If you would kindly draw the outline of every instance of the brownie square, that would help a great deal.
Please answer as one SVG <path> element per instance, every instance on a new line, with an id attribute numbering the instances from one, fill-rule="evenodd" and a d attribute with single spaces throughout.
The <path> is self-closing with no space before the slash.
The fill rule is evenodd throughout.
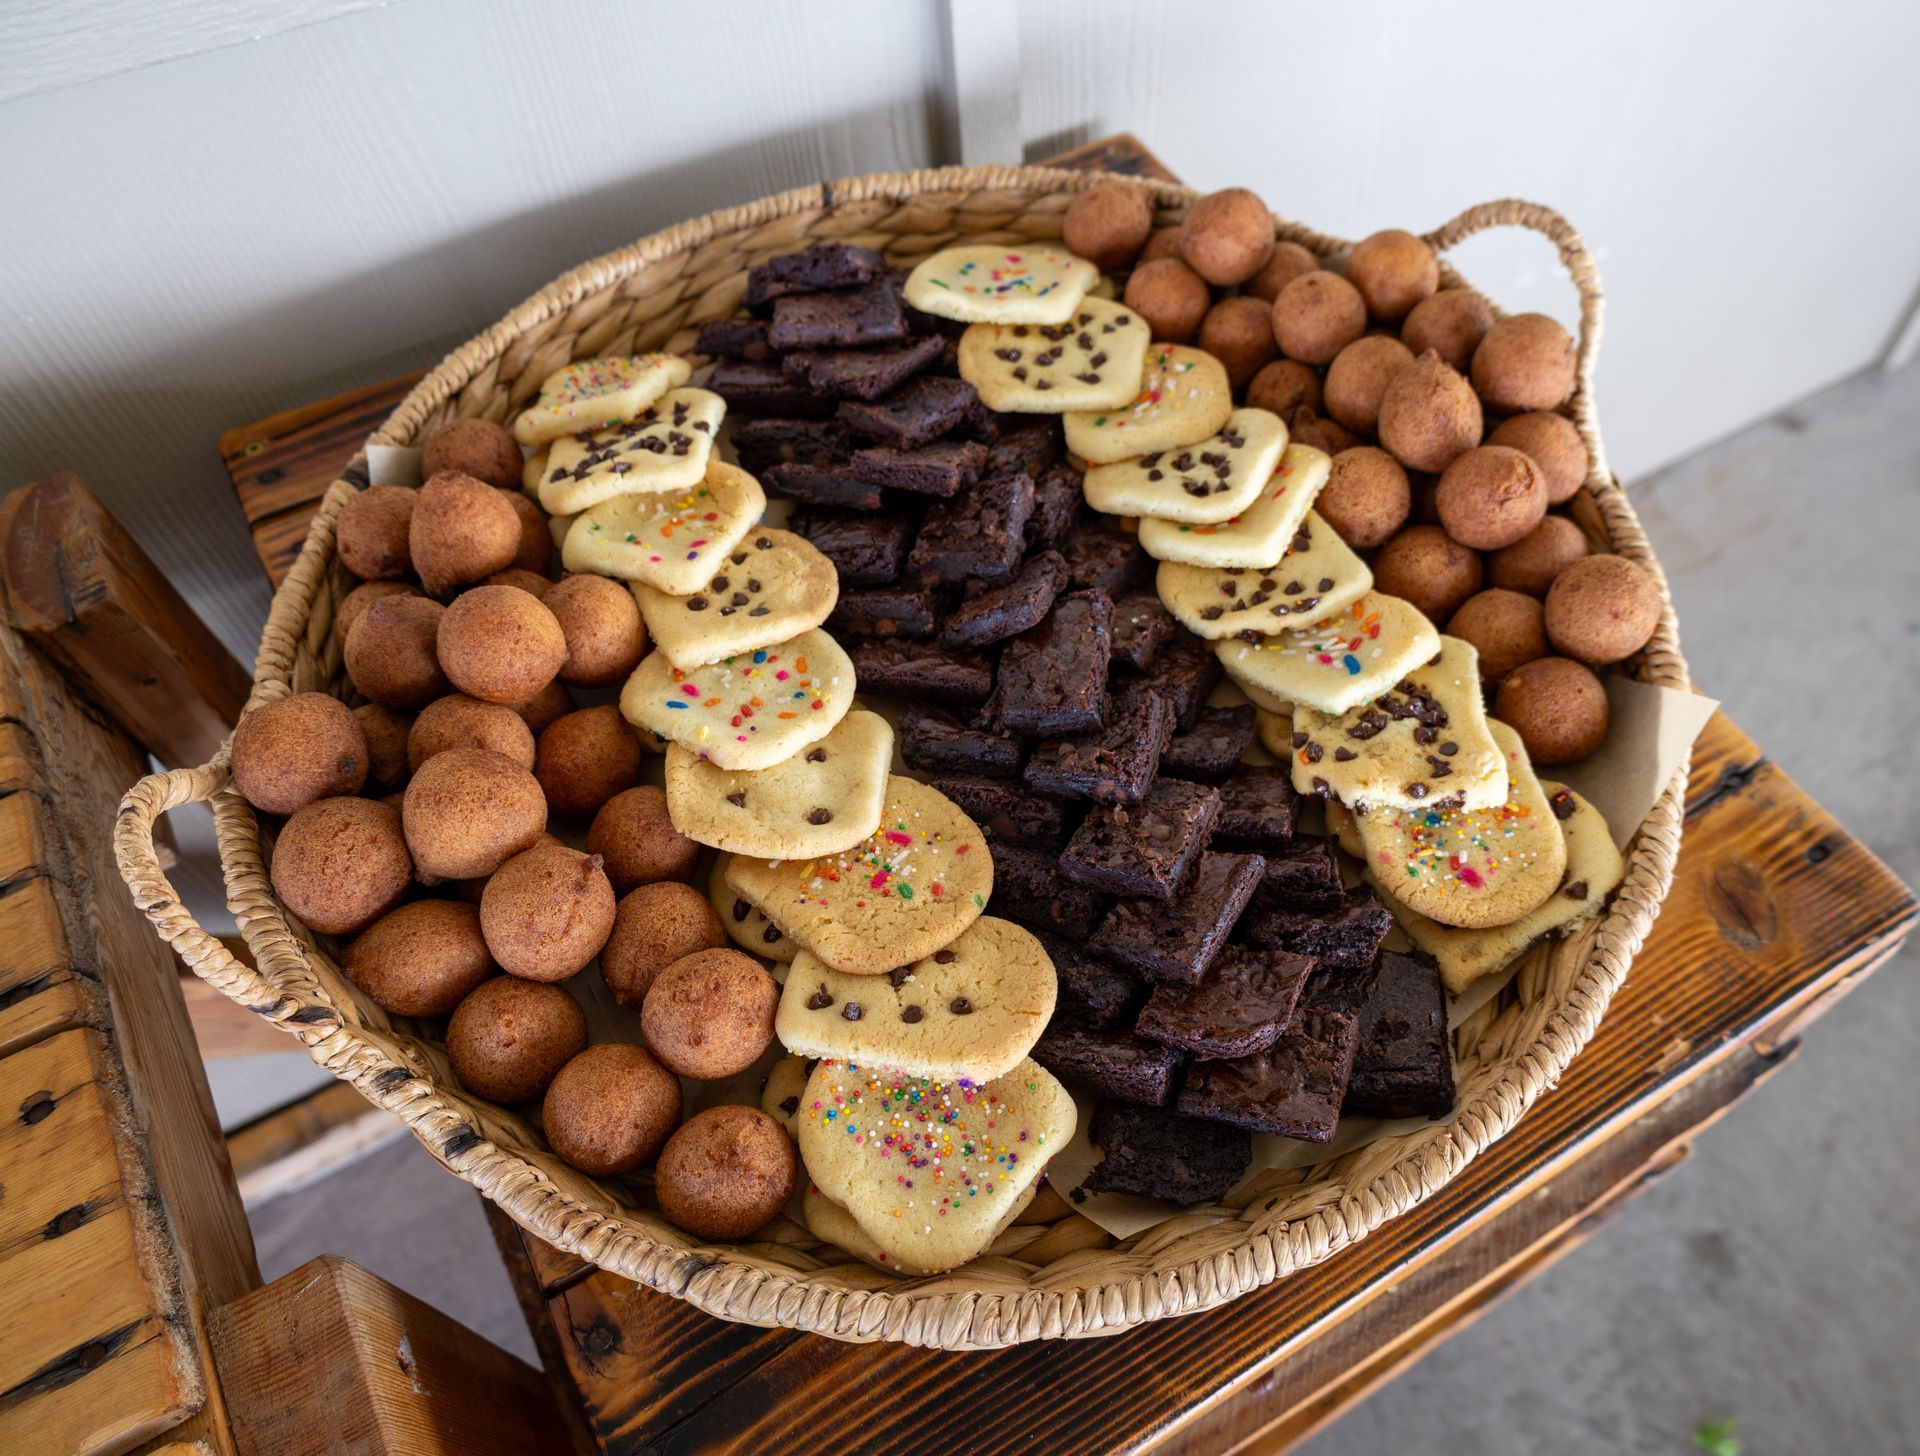
<path id="1" fill-rule="evenodd" d="M 1173 1048 L 1151 1043 L 1123 1032 L 1110 1032 L 1071 1026 L 1050 1026 L 1030 1053 L 1037 1062 L 1068 1084 L 1108 1097 L 1153 1106 L 1165 1106 L 1173 1099 L 1176 1076 L 1185 1057 Z"/>
<path id="2" fill-rule="evenodd" d="M 993 444 L 988 459 L 988 469 L 995 474 L 1025 473 L 1037 479 L 1059 458 L 1062 440 L 1061 427 L 1053 417 L 1007 417 L 1013 422 L 1003 424 L 999 437 Z"/>
<path id="3" fill-rule="evenodd" d="M 1090 948 L 1155 980 L 1191 983 L 1199 981 L 1220 951 L 1258 884 L 1265 863 L 1260 856 L 1205 852 L 1173 900 L 1127 899 L 1117 903 L 1090 940 Z"/>
<path id="4" fill-rule="evenodd" d="M 1207 786 L 1160 778 L 1136 804 L 1094 808 L 1083 821 L 1060 858 L 1061 871 L 1074 881 L 1116 894 L 1165 900 L 1172 897 L 1209 838 L 1220 805 L 1217 791 Z"/>
<path id="5" fill-rule="evenodd" d="M 1009 642 L 1000 660 L 995 695 L 996 720 L 1005 727 L 1024 733 L 1054 735 L 1083 732 L 1101 727 L 1110 652 L 1111 602 L 1103 591 L 1083 591 L 1058 597 L 1044 622 Z"/>
<path id="6" fill-rule="evenodd" d="M 820 417 L 832 414 L 833 401 L 818 397 L 802 382 L 789 377 L 778 362 L 728 359 L 716 366 L 707 386 L 725 400 L 729 411 L 737 416 L 760 415 L 796 417 Z"/>
<path id="7" fill-rule="evenodd" d="M 1146 995 L 1146 985 L 1126 971 L 1086 951 L 1083 947 L 1043 931 L 1039 935 L 1055 967 L 1059 988 L 1055 1019 L 1063 1025 L 1076 1025 L 1096 1029 L 1108 1029 L 1131 1022 L 1133 1014 Z"/>
<path id="8" fill-rule="evenodd" d="M 992 692 L 993 672 L 987 660 L 975 654 L 956 654 L 931 644 L 901 638 L 881 638 L 855 643 L 850 652 L 860 689 L 979 708 Z"/>
<path id="9" fill-rule="evenodd" d="M 1318 1143 L 1328 1142 L 1336 1130 L 1356 1048 L 1357 1024 L 1354 1016 L 1316 1009 L 1302 1010 L 1293 1026 L 1266 1050 L 1244 1058 L 1196 1063 L 1176 1104 L 1181 1113 L 1269 1134 Z"/>
<path id="10" fill-rule="evenodd" d="M 1009 778 L 1017 776 L 1024 753 L 1024 743 L 1019 738 L 994 731 L 944 709 L 915 704 L 906 711 L 898 724 L 898 741 L 906 764 L 927 772 Z"/>
<path id="11" fill-rule="evenodd" d="M 1292 839 L 1299 800 L 1286 766 L 1240 766 L 1221 782 L 1222 811 L 1216 825 L 1214 844 L 1220 847 L 1265 852 L 1287 844 Z"/>
<path id="12" fill-rule="evenodd" d="M 936 599 L 931 592 L 896 586 L 877 586 L 841 591 L 826 626 L 834 635 L 855 639 L 902 637 L 921 638 L 931 636 L 937 627 Z"/>
<path id="13" fill-rule="evenodd" d="M 767 337 L 767 324 L 764 319 L 739 317 L 702 323 L 699 327 L 694 352 L 711 357 L 760 361 L 767 359 L 771 352 Z"/>
<path id="14" fill-rule="evenodd" d="M 929 778 L 930 784 L 955 802 L 995 845 L 1008 844 L 1053 850 L 1064 837 L 1064 812 L 1059 802 L 1047 799 L 1008 779 L 954 775 Z"/>
<path id="15" fill-rule="evenodd" d="M 933 376 L 915 379 L 882 401 L 844 400 L 838 406 L 838 416 L 857 435 L 885 446 L 913 450 L 930 443 L 963 421 L 969 404 L 976 396 L 973 386 L 959 379 Z"/>
<path id="16" fill-rule="evenodd" d="M 1162 647 L 1172 638 L 1179 626 L 1154 592 L 1130 592 L 1115 600 L 1112 662 L 1116 665 L 1144 672 Z"/>
<path id="17" fill-rule="evenodd" d="M 1153 571 L 1154 561 L 1139 547 L 1136 537 L 1113 526 L 1083 523 L 1070 532 L 1061 547 L 1069 568 L 1070 584 L 1075 588 L 1097 588 L 1117 597 L 1147 585 Z"/>
<path id="18" fill-rule="evenodd" d="M 1110 902 L 1109 898 L 1065 878 L 1049 854 L 1014 842 L 997 842 L 993 847 L 995 878 L 990 904 L 994 912 L 1038 930 L 1045 930 L 1082 940 L 1098 925 Z"/>
<path id="19" fill-rule="evenodd" d="M 809 541 L 833 562 L 843 586 L 880 585 L 897 580 L 906 558 L 913 525 L 906 518 L 894 515 L 854 513 L 811 508 L 793 517 L 789 528 Z"/>
<path id="20" fill-rule="evenodd" d="M 833 419 L 759 418 L 739 422 L 732 431 L 731 442 L 743 468 L 758 475 L 783 462 L 822 465 L 846 463 L 852 450 L 845 426 Z"/>
<path id="21" fill-rule="evenodd" d="M 1027 560 L 1010 580 L 969 595 L 948 617 L 940 635 L 944 644 L 957 647 L 979 647 L 1002 641 L 1036 626 L 1045 617 L 1065 583 L 1065 564 L 1058 552 L 1048 551 Z"/>
<path id="22" fill-rule="evenodd" d="M 1194 726 L 1209 694 L 1222 674 L 1222 668 L 1210 644 L 1180 632 L 1156 657 L 1151 674 L 1154 688 L 1173 704 L 1180 730 L 1186 731 Z"/>
<path id="23" fill-rule="evenodd" d="M 909 335 L 902 303 L 890 283 L 883 278 L 852 288 L 830 293 L 792 294 L 775 299 L 768 337 L 770 346 L 779 352 L 815 348 L 850 348 L 905 339 Z"/>
<path id="24" fill-rule="evenodd" d="M 881 507 L 883 500 L 882 490 L 861 477 L 846 465 L 777 464 L 767 470 L 762 477 L 765 486 L 777 494 L 806 504 L 873 512 Z"/>
<path id="25" fill-rule="evenodd" d="M 1333 972 L 1334 985 L 1350 984 L 1359 988 L 1358 996 L 1342 996 L 1337 989 L 1327 1000 L 1341 1002 L 1332 1008 L 1354 1013 L 1357 1023 L 1357 1050 L 1342 1112 L 1350 1115 L 1387 1118 L 1444 1116 L 1454 1108 L 1455 1089 L 1445 994 L 1436 962 L 1426 955 L 1383 951 L 1369 973 Z M 1322 999 L 1318 985 L 1309 999 Z"/>
<path id="26" fill-rule="evenodd" d="M 952 497 L 977 481 L 988 457 L 984 447 L 975 442 L 944 440 L 911 451 L 882 446 L 856 450 L 852 466 L 857 473 L 877 486 L 944 499 Z"/>
<path id="27" fill-rule="evenodd" d="M 1036 476 L 1034 511 L 1028 522 L 1026 544 L 1029 551 L 1063 546 L 1072 532 L 1081 501 L 1081 475 L 1069 467 L 1059 466 Z"/>
<path id="28" fill-rule="evenodd" d="M 1025 772 L 1026 783 L 1043 793 L 1064 797 L 1087 797 L 1104 804 L 1135 803 L 1148 792 L 1162 752 L 1175 726 L 1172 706 L 1145 684 L 1132 684 L 1126 691 L 1112 695 L 1103 711 L 1103 726 L 1097 733 L 1045 741 L 1033 751 Z"/>
<path id="29" fill-rule="evenodd" d="M 1289 1026 L 1302 992 L 1313 973 L 1315 963 L 1306 957 L 1228 946 L 1194 985 L 1157 985 L 1135 1023 L 1139 1035 L 1186 1051 L 1200 1059 L 1228 1059 L 1254 1054 L 1272 1045 Z"/>
<path id="30" fill-rule="evenodd" d="M 1162 757 L 1162 772 L 1177 777 L 1216 783 L 1238 766 L 1253 739 L 1255 728 L 1255 709 L 1243 705 L 1217 708 L 1201 708 L 1191 728 L 1174 735 Z"/>
<path id="31" fill-rule="evenodd" d="M 875 401 L 887 396 L 936 363 L 943 354 L 943 345 L 937 338 L 922 338 L 897 347 L 863 350 L 810 351 L 786 357 L 782 366 L 790 376 L 798 375 L 813 392 L 838 400 Z"/>
<path id="32" fill-rule="evenodd" d="M 1129 1194 L 1186 1206 L 1218 1202 L 1243 1179 L 1252 1158 L 1251 1136 L 1246 1130 L 1184 1117 L 1166 1109 L 1102 1102 L 1092 1117 L 1091 1136 L 1103 1155 L 1081 1186 L 1089 1192 Z"/>
<path id="33" fill-rule="evenodd" d="M 1390 913 L 1363 887 L 1356 887 L 1335 909 L 1324 911 L 1278 909 L 1263 911 L 1247 916 L 1238 936 L 1246 943 L 1265 949 L 1284 950 L 1313 957 L 1324 967 L 1363 969 L 1373 962 L 1392 923 Z"/>
<path id="34" fill-rule="evenodd" d="M 1027 476 L 1009 476 L 984 480 L 955 497 L 937 502 L 928 510 L 907 566 L 924 581 L 957 584 L 969 578 L 998 583 L 1011 575 L 1022 555 L 1024 530 L 1033 503 L 1033 484 Z"/>
<path id="35" fill-rule="evenodd" d="M 1333 839 L 1307 835 L 1266 853 L 1267 866 L 1261 887 L 1256 893 L 1254 904 L 1257 912 L 1296 910 L 1322 912 L 1339 908 L 1346 894 Z"/>
<path id="36" fill-rule="evenodd" d="M 749 271 L 745 300 L 748 307 L 757 309 L 781 297 L 847 288 L 871 282 L 885 273 L 884 257 L 876 250 L 843 242 L 822 242 L 804 250 L 767 260 Z"/>

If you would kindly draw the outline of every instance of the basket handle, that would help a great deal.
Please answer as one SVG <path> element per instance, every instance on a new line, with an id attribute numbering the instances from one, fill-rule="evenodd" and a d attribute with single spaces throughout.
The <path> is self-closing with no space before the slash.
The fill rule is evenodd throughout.
<path id="1" fill-rule="evenodd" d="M 1575 387 L 1570 404 L 1572 418 L 1590 454 L 1589 483 L 1612 481 L 1598 427 L 1593 387 L 1593 373 L 1604 329 L 1604 291 L 1597 263 L 1578 231 L 1560 214 L 1545 206 L 1516 199 L 1506 199 L 1473 206 L 1424 236 L 1437 251 L 1444 252 L 1471 237 L 1495 227 L 1514 226 L 1534 231 L 1552 243 L 1577 292 L 1580 305 L 1580 322 L 1577 342 Z"/>
<path id="2" fill-rule="evenodd" d="M 154 838 L 160 815 L 186 805 L 210 801 L 227 787 L 229 775 L 223 761 L 196 768 L 174 770 L 145 776 L 123 795 L 112 836 L 116 863 L 135 901 L 161 936 L 195 973 L 252 1009 L 271 1008 L 282 999 L 279 992 L 258 970 L 239 959 L 218 939 L 203 929 L 185 907 L 162 869 Z"/>

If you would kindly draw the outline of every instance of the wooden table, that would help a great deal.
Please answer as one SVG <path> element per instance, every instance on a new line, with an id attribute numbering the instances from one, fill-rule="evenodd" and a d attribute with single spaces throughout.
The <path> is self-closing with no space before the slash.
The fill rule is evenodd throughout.
<path id="1" fill-rule="evenodd" d="M 1600 1031 L 1550 1096 L 1442 1192 L 1343 1253 L 1222 1309 L 1107 1338 L 959 1356 L 892 1345 L 859 1346 L 723 1322 L 574 1259 L 515 1227 L 488 1204 L 497 1239 L 550 1376 L 606 1452 L 635 1456 L 717 1451 L 1218 1452 L 1278 1452 L 1316 1429 L 1582 1240 L 1600 1220 L 1687 1156 L 1691 1138 L 1792 1055 L 1803 1027 L 1897 950 L 1920 916 L 1912 892 L 1719 713 L 1696 744 L 1683 846 L 1670 899 Z M 408 376 L 228 432 L 220 444 L 263 562 L 276 582 L 290 563 L 318 495 L 417 376 Z M 1067 164 L 1167 175 L 1136 141 L 1121 136 L 1067 156 Z"/>

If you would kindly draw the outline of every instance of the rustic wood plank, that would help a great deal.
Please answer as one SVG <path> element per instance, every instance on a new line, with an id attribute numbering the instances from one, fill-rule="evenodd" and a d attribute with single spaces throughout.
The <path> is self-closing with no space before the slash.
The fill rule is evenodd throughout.
<path id="1" fill-rule="evenodd" d="M 325 1255 L 214 1313 L 211 1328 L 237 1446 L 248 1456 L 284 1456 L 351 1451 L 407 1453 L 411 1456 L 469 1456 L 565 1450 L 568 1440 L 543 1375 L 431 1307 L 344 1259 Z"/>
<path id="2" fill-rule="evenodd" d="M 73 684 L 109 713 L 125 732 L 170 766 L 193 766 L 212 757 L 248 700 L 251 678 L 76 474 L 61 472 L 43 481 L 17 489 L 0 501 L 0 574 L 4 575 L 7 617 L 14 627 L 54 657 Z"/>

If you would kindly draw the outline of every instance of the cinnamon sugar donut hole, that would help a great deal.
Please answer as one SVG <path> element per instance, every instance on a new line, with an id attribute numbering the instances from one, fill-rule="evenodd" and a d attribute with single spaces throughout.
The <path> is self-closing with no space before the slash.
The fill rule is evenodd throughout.
<path id="1" fill-rule="evenodd" d="M 1191 340 L 1211 306 L 1211 294 L 1204 280 L 1181 260 L 1169 258 L 1140 264 L 1129 277 L 1124 294 L 1124 303 L 1148 323 L 1154 341 L 1184 344 Z"/>
<path id="2" fill-rule="evenodd" d="M 1220 361 L 1234 390 L 1241 391 L 1260 370 L 1279 357 L 1271 326 L 1269 306 L 1257 299 L 1243 296 L 1226 299 L 1212 306 L 1200 323 L 1197 342 L 1199 348 Z"/>

